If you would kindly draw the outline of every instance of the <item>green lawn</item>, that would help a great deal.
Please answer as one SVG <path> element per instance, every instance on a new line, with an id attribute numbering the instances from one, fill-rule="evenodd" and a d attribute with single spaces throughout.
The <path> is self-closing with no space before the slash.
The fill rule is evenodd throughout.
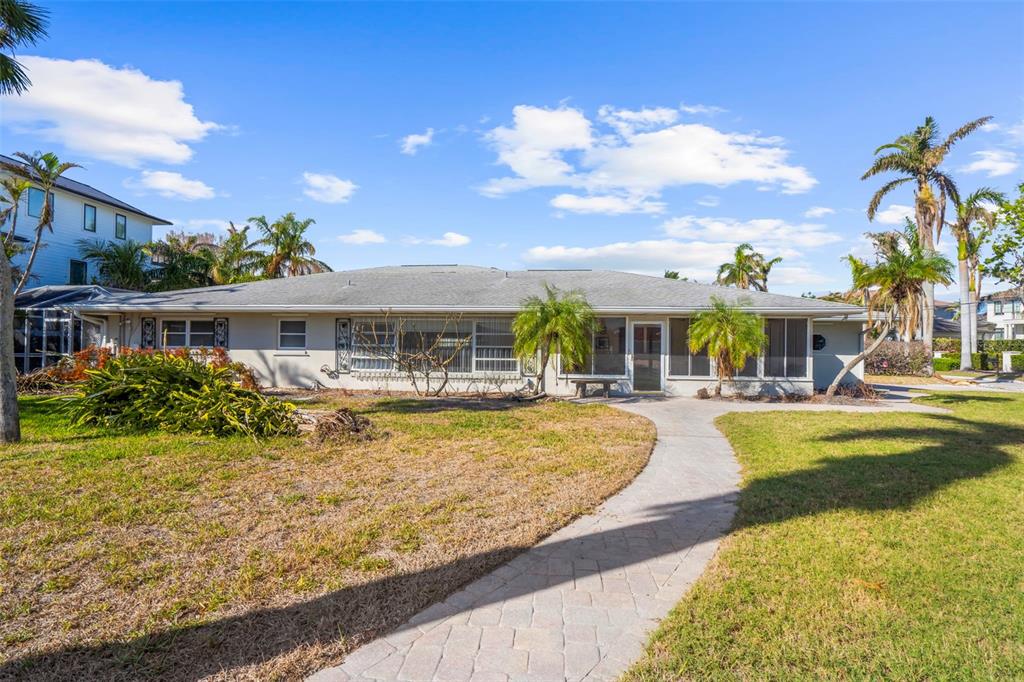
<path id="1" fill-rule="evenodd" d="M 322 667 L 338 663 L 347 651 L 493 568 L 625 486 L 646 463 L 656 434 L 649 420 L 601 405 L 483 401 L 375 400 L 325 395 L 306 407 L 349 406 L 366 415 L 390 435 L 384 440 L 307 445 L 299 436 L 257 443 L 243 437 L 221 439 L 157 433 L 118 435 L 95 429 L 71 430 L 45 399 L 22 399 L 24 443 L 0 448 L 0 679 L 87 680 L 300 679 Z"/>
<path id="2" fill-rule="evenodd" d="M 708 570 L 655 635 L 645 657 L 626 677 L 635 680 L 702 679 L 828 679 L 979 680 L 1024 678 L 1024 397 L 992 394 L 934 394 L 918 402 L 952 409 L 951 415 L 807 413 L 728 414 L 717 422 L 734 446 L 745 472 L 735 527 Z"/>

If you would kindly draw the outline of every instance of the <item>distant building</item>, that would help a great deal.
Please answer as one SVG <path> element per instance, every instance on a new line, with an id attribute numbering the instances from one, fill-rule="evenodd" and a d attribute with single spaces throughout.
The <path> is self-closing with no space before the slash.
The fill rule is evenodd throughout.
<path id="1" fill-rule="evenodd" d="M 935 312 L 933 328 L 933 337 L 937 338 L 944 337 L 960 338 L 961 332 L 959 315 L 960 307 L 959 303 L 935 300 Z M 993 323 L 985 321 L 979 310 L 978 331 L 978 339 L 997 338 L 998 329 Z"/>
<path id="2" fill-rule="evenodd" d="M 1024 339 L 1024 289 L 1013 289 L 982 296 L 979 302 L 979 315 L 984 315 L 984 319 L 995 327 L 993 338 L 1006 339 Z"/>
<path id="3" fill-rule="evenodd" d="M 62 177 L 49 198 L 54 212 L 53 231 L 45 233 L 27 287 L 54 285 L 85 285 L 91 283 L 95 275 L 90 269 L 90 264 L 81 258 L 77 242 L 82 239 L 93 239 L 105 241 L 130 240 L 143 243 L 152 242 L 154 225 L 172 225 L 169 221 L 156 217 L 114 197 L 81 182 Z M 21 245 L 30 247 L 34 238 L 33 234 L 43 205 L 44 198 L 42 189 L 34 187 L 26 192 L 18 209 L 17 236 Z M 0 161 L 25 166 L 18 159 L 0 155 Z M 24 266 L 27 256 L 27 252 L 14 259 L 14 266 Z M 5 224 L 1 227 L 6 231 L 10 226 Z"/>

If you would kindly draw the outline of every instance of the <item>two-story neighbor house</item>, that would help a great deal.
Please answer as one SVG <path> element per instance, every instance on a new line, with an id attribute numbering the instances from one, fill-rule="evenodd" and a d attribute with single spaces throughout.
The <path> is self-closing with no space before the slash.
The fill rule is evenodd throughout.
<path id="1" fill-rule="evenodd" d="M 16 239 L 24 247 L 31 247 L 44 201 L 50 200 L 54 216 L 51 232 L 45 232 L 26 287 L 16 300 L 15 341 L 16 364 L 20 371 L 29 371 L 55 362 L 64 354 L 76 351 L 96 341 L 98 325 L 94 321 L 69 313 L 66 307 L 70 303 L 90 300 L 109 292 L 91 283 L 95 276 L 87 262 L 81 258 L 78 242 L 82 239 L 108 241 L 128 240 L 144 243 L 152 241 L 154 225 L 171 225 L 167 221 L 147 213 L 125 202 L 81 182 L 61 177 L 48 199 L 40 188 L 32 187 L 23 195 L 18 211 Z M 27 250 L 13 260 L 15 266 L 24 266 L 28 256 Z M 0 155 L 0 161 L 24 166 L 17 159 Z M 5 232 L 10 226 L 5 224 L 0 226 Z"/>
<path id="2" fill-rule="evenodd" d="M 981 298 L 979 314 L 983 314 L 986 321 L 995 325 L 995 331 L 992 338 L 1009 339 L 1024 339 L 1024 289 L 1012 289 L 987 295 Z"/>
<path id="3" fill-rule="evenodd" d="M 44 235 L 43 244 L 33 266 L 29 286 L 89 284 L 94 276 L 89 270 L 89 264 L 81 259 L 77 242 L 82 239 L 94 239 L 106 241 L 129 240 L 144 243 L 152 241 L 153 225 L 171 225 L 170 222 L 147 213 L 125 202 L 81 182 L 62 177 L 49 198 L 54 212 L 53 231 Z M 31 241 L 44 201 L 43 190 L 32 187 L 23 197 L 18 212 L 17 234 Z M 0 155 L 0 161 L 11 164 L 23 165 L 17 159 Z M 13 264 L 23 266 L 26 256 L 22 255 Z"/>

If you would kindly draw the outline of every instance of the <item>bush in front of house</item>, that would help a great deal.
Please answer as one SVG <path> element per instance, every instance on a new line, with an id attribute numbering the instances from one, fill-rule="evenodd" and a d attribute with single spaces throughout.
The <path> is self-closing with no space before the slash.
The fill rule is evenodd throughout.
<path id="1" fill-rule="evenodd" d="M 957 354 L 960 352 L 961 344 L 961 339 L 957 337 L 937 337 L 933 339 L 933 349 L 944 354 Z"/>
<path id="2" fill-rule="evenodd" d="M 876 375 L 925 375 L 932 360 L 924 344 L 920 342 L 907 343 L 898 341 L 884 341 L 872 355 L 867 358 L 865 369 L 866 373 Z"/>
<path id="3" fill-rule="evenodd" d="M 129 351 L 108 361 L 101 367 L 86 369 L 84 379 L 76 385 L 76 393 L 65 399 L 65 409 L 74 425 L 94 425 L 112 429 L 132 431 L 157 430 L 221 436 L 241 434 L 256 438 L 293 434 L 298 431 L 293 406 L 240 385 L 236 368 L 229 364 L 221 364 L 194 357 L 186 352 Z"/>
<path id="4" fill-rule="evenodd" d="M 1024 353 L 1019 354 L 1010 356 L 1010 362 L 1011 370 L 1015 372 L 1024 372 Z"/>
<path id="5" fill-rule="evenodd" d="M 1001 359 L 1001 354 L 997 353 L 982 352 L 978 353 L 971 353 L 973 369 L 987 371 L 996 371 L 1000 369 Z"/>
<path id="6" fill-rule="evenodd" d="M 932 364 L 935 371 L 949 371 L 959 369 L 960 365 L 960 361 L 959 357 L 947 356 L 933 358 Z"/>

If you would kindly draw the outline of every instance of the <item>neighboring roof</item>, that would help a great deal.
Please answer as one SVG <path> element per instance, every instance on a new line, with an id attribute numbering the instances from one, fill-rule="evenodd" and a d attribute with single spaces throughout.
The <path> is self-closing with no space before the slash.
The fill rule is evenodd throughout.
<path id="1" fill-rule="evenodd" d="M 595 310 L 603 312 L 663 312 L 697 310 L 708 306 L 713 295 L 731 302 L 746 298 L 752 311 L 789 312 L 839 316 L 857 314 L 864 309 L 828 301 L 737 289 L 608 270 L 538 270 L 514 271 L 472 266 L 424 266 L 382 267 L 151 294 L 120 294 L 84 305 L 92 310 L 183 311 L 287 311 L 316 312 L 339 311 L 458 311 L 497 312 L 517 310 L 528 296 L 543 294 L 545 283 L 563 290 L 581 290 Z"/>
<path id="2" fill-rule="evenodd" d="M 1024 289 L 1011 289 L 999 292 L 995 292 L 991 294 L 985 295 L 980 298 L 981 301 L 990 301 L 1014 300 L 1024 298 Z"/>
<path id="3" fill-rule="evenodd" d="M 959 320 L 947 319 L 936 317 L 933 323 L 933 336 L 938 337 L 959 337 L 961 333 L 961 328 Z M 996 330 L 996 325 L 990 322 L 979 320 L 977 325 L 979 332 L 990 332 Z"/>
<path id="4" fill-rule="evenodd" d="M 116 295 L 135 293 L 128 290 L 102 287 L 98 285 L 47 285 L 24 290 L 15 297 L 15 309 L 42 308 L 47 308 L 91 301 Z"/>
<path id="5" fill-rule="evenodd" d="M 114 197 L 83 183 L 62 176 L 57 180 L 56 188 L 90 199 L 107 204 L 152 220 L 154 225 L 173 225 L 171 222 L 152 215 Z M 24 163 L 18 159 L 4 155 L 0 155 L 0 161 L 26 167 Z"/>

